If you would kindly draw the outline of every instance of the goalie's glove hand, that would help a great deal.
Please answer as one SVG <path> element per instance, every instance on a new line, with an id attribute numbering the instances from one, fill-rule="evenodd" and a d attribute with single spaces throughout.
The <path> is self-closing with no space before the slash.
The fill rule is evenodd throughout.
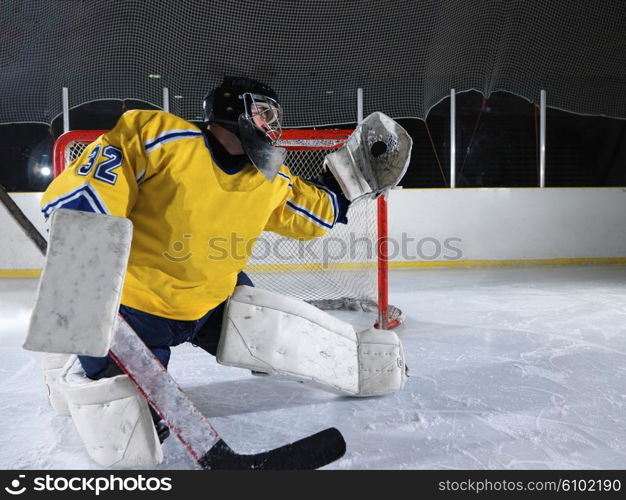
<path id="1" fill-rule="evenodd" d="M 353 203 L 361 199 L 375 199 L 388 190 L 398 185 L 409 165 L 412 146 L 412 140 L 409 134 L 396 122 L 382 113 L 376 111 L 363 120 L 347 140 L 344 145 L 324 157 L 324 164 L 337 179 L 346 198 Z"/>
<path id="2" fill-rule="evenodd" d="M 338 182 L 331 172 L 326 169 L 313 181 L 318 185 L 326 188 L 331 191 L 336 195 L 338 212 L 336 220 L 336 223 L 348 224 L 347 214 L 350 202 L 345 196 Z"/>

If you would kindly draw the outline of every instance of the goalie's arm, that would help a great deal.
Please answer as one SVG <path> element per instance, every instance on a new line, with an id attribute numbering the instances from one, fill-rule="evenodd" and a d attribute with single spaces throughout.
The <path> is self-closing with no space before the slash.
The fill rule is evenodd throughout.
<path id="1" fill-rule="evenodd" d="M 141 135 L 146 116 L 138 113 L 128 112 L 122 116 L 113 129 L 101 136 L 87 147 L 80 156 L 69 165 L 48 187 L 42 198 L 41 205 L 44 216 L 47 220 L 57 208 L 65 208 L 124 217 L 128 216 L 136 201 L 139 182 L 145 177 L 147 164 L 145 152 L 142 146 Z"/>
<path id="2" fill-rule="evenodd" d="M 321 184 L 312 183 L 294 175 L 289 175 L 289 189 L 279 206 L 273 211 L 266 225 L 265 230 L 274 232 L 283 236 L 300 239 L 310 239 L 324 235 L 338 223 L 346 223 L 347 202 L 341 194 L 337 194 L 331 189 Z"/>

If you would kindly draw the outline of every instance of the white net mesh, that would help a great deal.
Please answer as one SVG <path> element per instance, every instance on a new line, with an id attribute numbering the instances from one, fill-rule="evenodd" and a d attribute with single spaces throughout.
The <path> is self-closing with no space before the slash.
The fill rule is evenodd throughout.
<path id="1" fill-rule="evenodd" d="M 323 238 L 307 241 L 300 241 L 282 237 L 273 233 L 264 233 L 257 244 L 248 268 L 253 280 L 261 287 L 271 289 L 315 303 L 326 308 L 347 308 L 366 307 L 363 303 L 375 305 L 377 296 L 376 275 L 377 258 L 376 254 L 377 228 L 376 223 L 377 217 L 376 202 L 367 200 L 350 208 L 348 224 L 338 224 Z M 292 138 L 288 141 L 283 141 L 280 145 L 288 148 L 286 163 L 293 173 L 307 179 L 314 179 L 322 170 L 324 155 L 342 145 L 343 141 Z M 294 150 L 289 147 L 306 148 Z M 328 149 L 334 142 L 335 148 Z"/>
<path id="2" fill-rule="evenodd" d="M 69 87 L 70 107 L 100 99 L 136 99 L 162 106 L 162 87 L 170 88 L 171 111 L 188 120 L 200 119 L 202 97 L 227 75 L 250 76 L 275 88 L 284 108 L 287 127 L 356 122 L 355 92 L 358 87 L 365 89 L 364 115 L 378 110 L 394 117 L 423 117 L 454 88 L 458 91 L 475 89 L 487 95 L 502 89 L 538 102 L 540 89 L 546 89 L 550 106 L 582 113 L 626 117 L 626 2 L 619 0 L 600 2 L 576 0 L 566 4 L 545 0 L 370 0 L 348 1 L 326 0 L 176 0 L 122 0 L 118 1 L 2 0 L 0 20 L 0 123 L 27 121 L 50 122 L 62 112 L 61 87 Z"/>
<path id="3" fill-rule="evenodd" d="M 88 142 L 77 140 L 69 142 L 64 151 L 64 167 L 70 164 L 74 160 L 79 157 L 88 145 Z"/>
<path id="4" fill-rule="evenodd" d="M 377 230 L 377 207 L 375 201 L 363 201 L 350 208 L 348 224 L 338 224 L 323 238 L 307 241 L 300 241 L 265 232 L 258 240 L 246 271 L 257 286 L 306 300 L 324 309 L 349 309 L 375 312 L 377 301 L 377 257 L 376 252 Z M 285 164 L 289 166 L 291 172 L 304 178 L 315 178 L 321 171 L 325 154 L 343 145 L 343 139 L 316 138 L 306 131 L 299 137 L 300 131 L 284 131 L 289 139 L 278 144 L 288 149 Z M 87 145 L 94 137 L 89 139 L 70 140 L 61 148 L 63 168 L 80 155 Z M 70 133 L 88 137 L 88 133 L 78 131 Z M 345 132 L 339 136 L 348 136 Z M 59 169 L 55 164 L 55 172 Z"/>

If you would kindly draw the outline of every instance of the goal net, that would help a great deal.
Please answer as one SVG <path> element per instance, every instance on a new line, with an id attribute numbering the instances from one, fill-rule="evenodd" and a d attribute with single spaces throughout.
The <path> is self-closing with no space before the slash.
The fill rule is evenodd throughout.
<path id="1" fill-rule="evenodd" d="M 339 309 L 363 311 L 378 314 L 377 322 L 383 326 L 394 327 L 402 320 L 402 313 L 393 306 L 387 306 L 386 261 L 379 259 L 378 242 L 378 225 L 382 210 L 386 210 L 386 204 L 372 200 L 360 202 L 350 207 L 348 215 L 349 224 L 337 224 L 325 237 L 307 241 L 286 238 L 271 232 L 264 232 L 256 243 L 251 257 L 245 270 L 257 286 L 300 298 L 323 309 Z M 341 147 L 353 130 L 332 130 L 288 129 L 283 131 L 279 145 L 288 150 L 285 163 L 293 173 L 307 179 L 314 179 L 322 172 L 324 155 Z M 78 158 L 87 145 L 106 131 L 102 130 L 81 130 L 64 133 L 56 142 L 54 148 L 54 175 L 59 175 L 74 159 Z"/>

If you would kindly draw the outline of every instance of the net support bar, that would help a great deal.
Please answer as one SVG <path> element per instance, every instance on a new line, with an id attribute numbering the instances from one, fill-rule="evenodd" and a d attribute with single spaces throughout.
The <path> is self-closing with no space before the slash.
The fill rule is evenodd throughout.
<path id="1" fill-rule="evenodd" d="M 451 89 L 450 96 L 450 188 L 456 188 L 456 136 L 455 132 L 456 116 L 455 89 Z"/>
<path id="2" fill-rule="evenodd" d="M 546 91 L 541 89 L 540 96 L 540 188 L 545 188 L 545 163 L 546 129 Z"/>
<path id="3" fill-rule="evenodd" d="M 163 109 L 165 112 L 169 112 L 170 110 L 169 88 L 165 87 L 163 89 Z"/>
<path id="4" fill-rule="evenodd" d="M 378 253 L 378 315 L 377 328 L 386 329 L 390 328 L 388 320 L 388 234 L 387 207 L 387 202 L 385 198 L 386 195 L 382 195 L 377 199 L 378 207 L 378 243 L 377 247 Z"/>
<path id="5" fill-rule="evenodd" d="M 377 243 L 376 247 L 378 255 L 377 264 L 378 298 L 378 306 L 376 327 L 383 329 L 393 328 L 398 325 L 390 325 L 389 320 L 388 281 L 388 228 L 386 195 L 381 195 L 377 201 Z M 364 118 L 364 96 L 362 88 L 357 88 L 357 123 L 360 124 Z"/>
<path id="6" fill-rule="evenodd" d="M 70 130 L 69 117 L 69 92 L 68 87 L 62 87 L 62 103 L 63 125 L 63 130 L 65 134 Z"/>

